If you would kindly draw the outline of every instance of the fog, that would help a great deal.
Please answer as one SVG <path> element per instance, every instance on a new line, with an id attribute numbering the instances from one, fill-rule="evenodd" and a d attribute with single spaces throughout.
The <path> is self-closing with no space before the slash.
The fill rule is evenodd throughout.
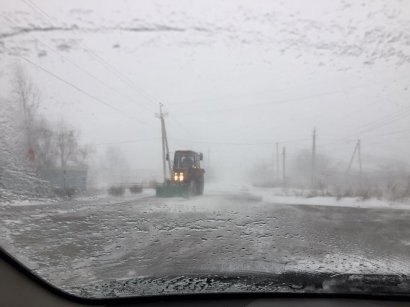
<path id="1" fill-rule="evenodd" d="M 410 95 L 408 90 L 410 54 L 409 16 L 410 4 L 404 1 L 315 1 L 309 4 L 305 1 L 161 1 L 75 1 L 65 2 L 24 0 L 20 1 L 2 0 L 0 24 L 0 88 L 2 98 L 8 100 L 13 88 L 13 67 L 22 65 L 41 93 L 39 113 L 52 123 L 63 121 L 78 131 L 81 143 L 94 147 L 89 163 L 93 169 L 103 168 L 106 151 L 113 147 L 122 153 L 127 164 L 128 174 L 112 181 L 161 179 L 161 137 L 160 122 L 156 116 L 161 101 L 167 114 L 166 122 L 171 152 L 180 149 L 190 149 L 204 153 L 204 166 L 210 170 L 213 178 L 227 181 L 280 181 L 276 159 L 276 142 L 281 152 L 285 146 L 289 177 L 299 181 L 298 158 L 303 150 L 311 150 L 313 128 L 317 130 L 316 151 L 327 158 L 333 169 L 345 173 L 348 168 L 356 143 L 360 139 L 363 172 L 370 173 L 387 165 L 407 165 L 410 149 L 409 102 Z M 266 180 L 252 174 L 262 166 Z M 350 171 L 359 171 L 356 156 Z"/>
<path id="2" fill-rule="evenodd" d="M 4 249 L 34 273 L 60 289 L 77 296 L 99 298 L 201 293 L 284 293 L 409 295 L 410 197 L 410 1 L 402 0 L 257 0 L 70 0 L 0 0 L 0 255 Z M 23 301 L 3 304 L 0 293 L 0 305 L 24 305 Z"/>

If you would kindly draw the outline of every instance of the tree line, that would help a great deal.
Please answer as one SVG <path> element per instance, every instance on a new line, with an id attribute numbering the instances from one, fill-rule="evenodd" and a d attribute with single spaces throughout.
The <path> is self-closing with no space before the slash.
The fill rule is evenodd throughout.
<path id="1" fill-rule="evenodd" d="M 22 120 L 22 127 L 24 131 L 25 151 L 26 157 L 34 167 L 35 169 L 60 167 L 64 169 L 69 165 L 85 166 L 88 157 L 92 150 L 90 146 L 82 145 L 79 142 L 79 131 L 71 127 L 63 120 L 57 123 L 52 123 L 39 113 L 39 109 L 41 102 L 41 97 L 40 92 L 22 66 L 17 65 L 14 72 L 13 101 L 20 108 L 23 115 Z"/>
<path id="2" fill-rule="evenodd" d="M 49 196 L 54 194 L 48 182 L 39 176 L 42 170 L 57 169 L 63 169 L 75 166 L 84 168 L 93 149 L 89 146 L 80 144 L 79 137 L 79 131 L 68 125 L 63 119 L 53 123 L 40 113 L 42 100 L 40 91 L 22 65 L 16 64 L 13 68 L 11 93 L 6 97 L 0 97 L 0 102 L 2 111 L 0 117 L 0 175 L 0 201 L 4 201 L 23 198 Z"/>

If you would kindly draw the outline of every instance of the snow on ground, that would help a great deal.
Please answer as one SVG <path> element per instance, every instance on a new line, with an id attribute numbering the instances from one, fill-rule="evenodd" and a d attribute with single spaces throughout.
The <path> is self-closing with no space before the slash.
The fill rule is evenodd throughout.
<path id="1" fill-rule="evenodd" d="M 86 202 L 84 203 L 93 202 L 99 202 L 103 204 L 110 205 L 115 203 L 129 201 L 149 197 L 155 195 L 155 190 L 151 189 L 144 189 L 142 193 L 134 194 L 126 191 L 124 195 L 119 197 L 109 195 L 109 194 L 103 191 L 98 194 L 87 196 L 76 196 L 70 199 L 64 199 L 60 198 L 52 199 L 21 200 L 16 200 L 2 204 L 8 206 L 38 206 L 49 205 L 58 203 L 75 202 Z"/>
<path id="2" fill-rule="evenodd" d="M 376 199 L 372 198 L 365 200 L 355 197 L 346 197 L 339 199 L 335 197 L 324 196 L 314 197 L 308 197 L 289 195 L 280 191 L 276 190 L 260 188 L 252 188 L 250 192 L 251 193 L 262 197 L 264 201 L 286 204 L 299 205 L 331 206 L 361 208 L 373 208 L 406 209 L 410 209 L 410 201 L 400 202 Z"/>
<path id="3" fill-rule="evenodd" d="M 309 272 L 380 274 L 405 274 L 410 272 L 408 257 L 410 251 L 408 222 L 410 218 L 410 210 L 388 210 L 385 201 L 378 205 L 372 201 L 364 201 L 370 208 L 360 208 L 348 203 L 342 205 L 334 199 L 318 198 L 288 197 L 274 194 L 281 192 L 271 189 L 262 189 L 240 184 L 208 184 L 204 196 L 187 198 L 153 198 L 154 190 L 147 190 L 140 195 L 127 194 L 118 198 L 106 195 L 77 199 L 44 205 L 22 206 L 0 206 L 0 244 L 40 275 L 53 283 L 66 289 L 93 282 L 149 276 L 191 274 L 207 272 L 235 273 L 248 272 L 275 273 L 294 271 Z M 314 202 L 325 205 L 315 206 Z"/>
<path id="4" fill-rule="evenodd" d="M 223 183 L 216 183 L 208 184 L 207 191 L 209 194 L 224 193 L 236 193 L 247 194 L 250 196 L 258 197 L 264 202 L 284 204 L 298 205 L 331 206 L 357 208 L 372 208 L 379 209 L 386 208 L 391 209 L 410 210 L 410 200 L 408 199 L 404 201 L 391 201 L 372 198 L 364 200 L 357 197 L 344 197 L 340 199 L 336 197 L 325 196 L 309 197 L 302 195 L 306 195 L 306 190 L 291 189 L 285 190 L 281 188 L 267 188 L 255 187 L 250 184 L 232 184 L 221 182 Z"/>
<path id="5" fill-rule="evenodd" d="M 10 202 L 4 203 L 4 205 L 9 206 L 31 206 L 46 205 L 55 203 L 59 201 L 60 200 L 54 199 L 43 199 L 31 200 L 25 199 L 27 200 L 15 200 Z"/>
<path id="6" fill-rule="evenodd" d="M 143 198 L 155 195 L 155 190 L 153 189 L 146 188 L 140 193 L 133 194 L 126 190 L 125 194 L 121 196 L 113 196 L 108 194 L 104 191 L 101 193 L 96 195 L 90 196 L 84 196 L 76 197 L 75 199 L 79 201 L 100 201 L 102 200 L 112 202 L 110 201 L 118 202 L 118 200 L 123 201 L 133 200 L 136 199 Z"/>

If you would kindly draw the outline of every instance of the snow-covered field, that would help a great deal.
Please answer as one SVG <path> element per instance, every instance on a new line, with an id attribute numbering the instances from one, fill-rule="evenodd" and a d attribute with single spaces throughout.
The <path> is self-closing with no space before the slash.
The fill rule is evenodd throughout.
<path id="1" fill-rule="evenodd" d="M 234 185 L 227 183 L 216 183 L 208 185 L 207 190 L 210 193 L 225 193 L 228 191 L 231 193 L 239 193 L 251 195 L 260 198 L 261 201 L 274 203 L 298 205 L 330 206 L 360 208 L 382 208 L 406 210 L 410 209 L 410 199 L 399 201 L 391 201 L 382 199 L 370 198 L 365 200 L 358 197 L 345 197 L 338 199 L 337 197 L 323 196 L 307 197 L 308 191 L 297 189 L 267 188 L 255 187 L 249 184 L 238 184 Z"/>

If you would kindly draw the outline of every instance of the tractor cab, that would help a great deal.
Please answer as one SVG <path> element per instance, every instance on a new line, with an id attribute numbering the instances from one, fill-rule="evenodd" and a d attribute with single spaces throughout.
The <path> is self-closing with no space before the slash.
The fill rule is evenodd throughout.
<path id="1" fill-rule="evenodd" d="M 177 183 L 188 183 L 194 181 L 196 184 L 201 185 L 203 181 L 203 174 L 205 170 L 201 169 L 200 162 L 202 159 L 202 153 L 198 153 L 193 151 L 185 150 L 180 150 L 175 152 L 174 156 L 173 165 L 173 173 L 172 180 Z"/>
<path id="2" fill-rule="evenodd" d="M 203 158 L 202 153 L 189 150 L 177 150 L 174 155 L 172 171 L 171 177 L 169 181 L 165 182 L 163 186 L 158 186 L 156 190 L 158 196 L 166 197 L 167 196 L 172 196 L 199 195 L 203 194 L 204 188 L 204 176 L 205 170 L 201 168 L 200 162 Z M 166 159 L 170 162 L 169 156 L 167 154 Z"/>
<path id="3" fill-rule="evenodd" d="M 193 151 L 176 151 L 174 156 L 173 167 L 174 170 L 181 169 L 200 168 L 200 162 L 202 159 L 202 153 L 198 153 Z"/>

